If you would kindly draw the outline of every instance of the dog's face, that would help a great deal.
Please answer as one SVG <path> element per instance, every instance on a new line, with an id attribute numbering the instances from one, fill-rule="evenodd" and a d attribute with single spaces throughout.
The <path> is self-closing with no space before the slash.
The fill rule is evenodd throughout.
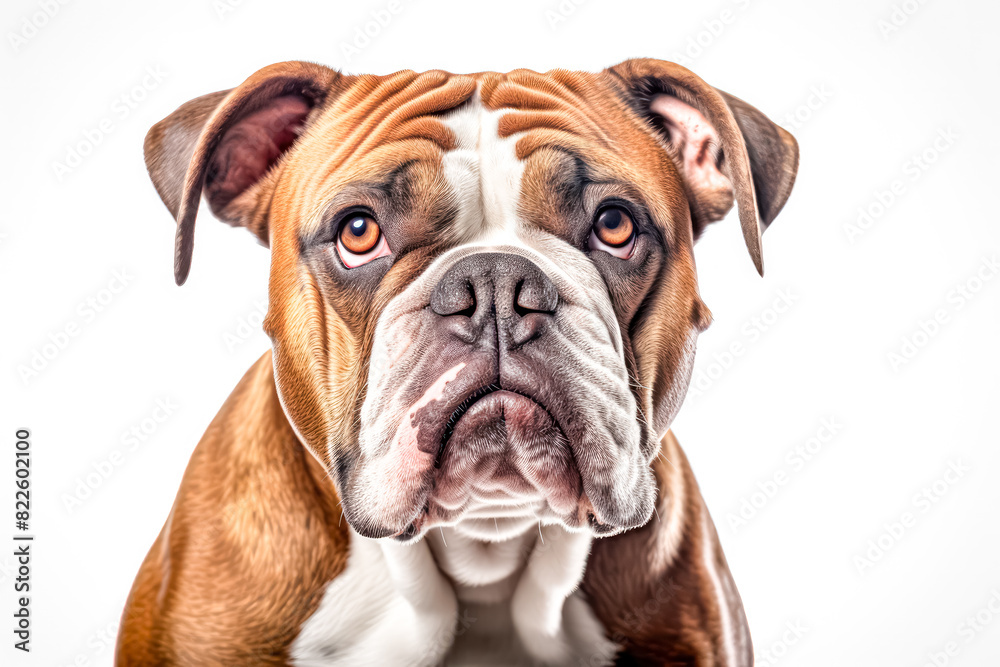
<path id="1" fill-rule="evenodd" d="M 751 255 L 760 269 L 759 233 L 781 209 L 793 182 L 798 154 L 794 140 L 750 106 L 714 90 L 679 65 L 641 59 L 598 73 L 565 72 L 461 75 L 403 72 L 383 77 L 345 76 L 316 65 L 286 62 L 260 71 L 238 88 L 196 99 L 153 128 L 146 140 L 147 163 L 158 190 L 179 221 L 176 272 L 181 283 L 188 274 L 195 212 L 202 192 L 221 219 L 250 228 L 272 251 L 269 310 L 265 327 L 273 341 L 276 383 L 288 418 L 334 479 L 349 523 L 364 536 L 415 539 L 432 526 L 457 523 L 492 540 L 540 520 L 606 535 L 646 523 L 654 509 L 655 486 L 649 464 L 687 389 L 697 335 L 711 319 L 698 294 L 691 246 L 705 225 L 724 216 L 736 199 Z"/>

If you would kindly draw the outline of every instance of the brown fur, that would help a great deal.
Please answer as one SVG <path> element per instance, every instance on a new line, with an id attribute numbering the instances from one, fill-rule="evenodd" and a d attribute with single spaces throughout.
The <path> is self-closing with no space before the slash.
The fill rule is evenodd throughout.
<path id="1" fill-rule="evenodd" d="M 273 385 L 270 352 L 249 370 L 213 421 L 193 455 L 170 516 L 139 571 L 124 613 L 118 640 L 117 663 L 121 665 L 201 664 L 252 665 L 285 664 L 285 650 L 302 624 L 317 608 L 325 584 L 345 568 L 349 538 L 334 491 L 322 468 L 300 444 L 284 416 Z"/>
<path id="2" fill-rule="evenodd" d="M 668 432 L 661 443 L 663 448 L 654 465 L 660 489 L 660 501 L 657 516 L 645 526 L 612 538 L 595 542 L 589 559 L 583 587 L 592 607 L 612 638 L 622 645 L 627 664 L 674 665 L 720 665 L 721 625 L 715 595 L 702 562 L 705 549 L 711 552 L 721 576 L 727 580 L 735 597 L 737 618 L 743 618 L 742 608 L 714 530 L 708 543 L 703 539 L 701 525 L 707 510 L 685 456 L 672 432 Z M 667 567 L 658 566 L 655 556 L 663 551 L 662 541 L 673 501 L 683 503 L 681 539 Z M 752 659 L 747 641 L 747 655 L 735 657 L 744 661 L 737 664 L 749 664 Z M 736 627 L 737 638 L 746 626 Z"/>

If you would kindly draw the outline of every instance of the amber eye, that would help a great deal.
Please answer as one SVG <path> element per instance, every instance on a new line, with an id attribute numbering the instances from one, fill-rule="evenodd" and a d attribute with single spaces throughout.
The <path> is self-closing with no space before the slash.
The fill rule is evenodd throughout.
<path id="1" fill-rule="evenodd" d="M 385 237 L 376 221 L 369 213 L 356 213 L 350 215 L 341 226 L 337 236 L 337 250 L 343 263 L 349 268 L 360 266 L 373 260 L 390 254 L 390 250 Z"/>
<path id="2" fill-rule="evenodd" d="M 598 240 L 604 244 L 613 248 L 625 246 L 633 239 L 635 231 L 633 220 L 627 211 L 621 207 L 613 206 L 601 210 L 598 214 L 593 226 L 593 231 Z"/>
<path id="3" fill-rule="evenodd" d="M 381 235 L 379 227 L 373 218 L 367 215 L 359 214 L 351 217 L 344 223 L 340 231 L 339 238 L 345 250 L 355 254 L 364 254 L 374 249 Z"/>
<path id="4" fill-rule="evenodd" d="M 627 210 L 619 206 L 608 206 L 599 210 L 592 227 L 587 247 L 591 250 L 600 250 L 619 258 L 627 260 L 631 257 L 636 245 L 636 228 L 632 218 Z"/>

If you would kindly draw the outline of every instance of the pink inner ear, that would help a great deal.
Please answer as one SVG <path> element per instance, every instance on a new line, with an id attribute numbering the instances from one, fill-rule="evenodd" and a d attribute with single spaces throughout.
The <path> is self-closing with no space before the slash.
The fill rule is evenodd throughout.
<path id="1" fill-rule="evenodd" d="M 681 162 L 682 172 L 693 190 L 707 194 L 719 194 L 732 191 L 731 181 L 718 169 L 716 158 L 720 142 L 718 135 L 708 120 L 698 110 L 674 97 L 667 95 L 657 95 L 651 102 L 650 109 L 662 117 L 670 134 L 670 143 L 677 149 Z"/>
<path id="2" fill-rule="evenodd" d="M 311 108 L 304 98 L 295 95 L 289 95 L 276 98 L 268 103 L 265 107 L 246 116 L 227 131 L 212 158 L 205 187 L 206 195 L 215 208 L 222 208 L 264 176 L 268 170 L 297 138 L 302 131 L 304 120 Z"/>

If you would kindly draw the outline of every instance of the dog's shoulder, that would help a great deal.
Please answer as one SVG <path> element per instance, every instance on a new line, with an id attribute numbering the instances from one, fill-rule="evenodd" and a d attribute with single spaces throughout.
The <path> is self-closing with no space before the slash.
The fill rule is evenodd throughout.
<path id="1" fill-rule="evenodd" d="M 322 483 L 326 473 L 299 442 L 283 413 L 273 380 L 271 353 L 266 354 L 247 372 L 207 430 L 193 454 L 168 519 L 142 565 L 120 622 L 117 656 L 118 665 L 175 664 L 285 664 L 287 650 L 302 625 L 320 603 L 325 586 L 346 567 L 348 536 L 332 484 Z"/>
<path id="2" fill-rule="evenodd" d="M 661 451 L 653 463 L 659 490 L 657 512 L 646 526 L 594 542 L 583 585 L 589 603 L 606 629 L 610 638 L 623 648 L 620 664 L 665 664 L 747 666 L 752 665 L 752 648 L 742 604 L 721 548 L 716 531 L 686 457 L 673 433 L 669 431 L 661 442 Z"/>

